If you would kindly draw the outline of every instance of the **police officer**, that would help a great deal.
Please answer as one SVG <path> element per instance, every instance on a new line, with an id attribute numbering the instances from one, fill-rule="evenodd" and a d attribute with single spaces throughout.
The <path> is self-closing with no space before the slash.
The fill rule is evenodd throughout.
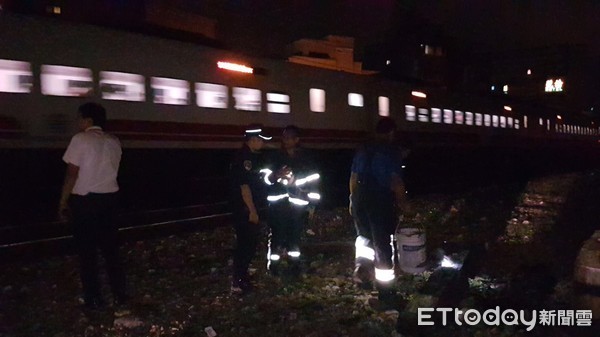
<path id="1" fill-rule="evenodd" d="M 400 150 L 394 143 L 395 139 L 396 125 L 393 119 L 385 117 L 377 122 L 374 140 L 360 147 L 353 159 L 349 184 L 350 192 L 350 212 L 354 219 L 357 235 L 355 244 L 356 250 L 356 268 L 354 274 L 355 281 L 360 285 L 370 285 L 374 277 L 376 287 L 379 292 L 379 300 L 390 301 L 395 297 L 394 284 L 395 278 L 393 260 L 393 248 L 391 243 L 397 224 L 397 210 L 406 207 L 406 195 L 405 188 L 402 178 L 402 158 Z"/>
<path id="2" fill-rule="evenodd" d="M 230 167 L 230 177 L 234 227 L 236 235 L 236 245 L 233 256 L 233 271 L 231 289 L 232 294 L 244 294 L 252 289 L 252 285 L 249 279 L 248 270 L 250 263 L 256 252 L 260 230 L 258 210 L 266 204 L 266 196 L 265 185 L 260 171 L 263 164 L 261 151 L 265 140 L 272 139 L 263 134 L 262 126 L 258 124 L 252 124 L 245 129 L 245 141 L 242 148 L 235 155 Z"/>
<path id="3" fill-rule="evenodd" d="M 300 272 L 300 260 L 301 256 L 300 243 L 302 232 L 308 218 L 309 208 L 321 198 L 317 188 L 317 183 L 320 177 L 316 170 L 308 152 L 299 146 L 300 138 L 300 129 L 292 124 L 283 128 L 281 149 L 272 156 L 269 164 L 270 170 L 266 172 L 265 182 L 270 185 L 267 199 L 269 203 L 269 224 L 271 231 L 269 240 L 267 269 L 274 275 L 279 274 L 279 267 L 282 259 L 287 258 L 290 264 L 292 273 L 297 277 Z"/>

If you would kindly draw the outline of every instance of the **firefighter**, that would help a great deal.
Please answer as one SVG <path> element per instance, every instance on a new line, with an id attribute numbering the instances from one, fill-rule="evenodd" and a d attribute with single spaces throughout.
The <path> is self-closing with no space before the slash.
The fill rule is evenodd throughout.
<path id="1" fill-rule="evenodd" d="M 393 237 L 397 224 L 398 215 L 397 210 L 407 207 L 405 187 L 402 178 L 402 156 L 400 150 L 395 144 L 396 125 L 393 119 L 385 117 L 377 122 L 374 139 L 359 148 L 353 159 L 349 184 L 350 194 L 350 201 L 349 210 L 354 220 L 357 233 L 355 259 L 354 281 L 365 287 L 371 286 L 374 278 L 380 301 L 389 302 L 395 298 L 394 251 L 392 243 Z"/>
<path id="2" fill-rule="evenodd" d="M 300 261 L 301 257 L 300 244 L 301 236 L 309 215 L 309 211 L 320 198 L 317 187 L 319 176 L 309 155 L 306 150 L 299 146 L 300 138 L 300 129 L 292 124 L 283 128 L 281 149 L 272 156 L 270 163 L 271 170 L 265 178 L 265 182 L 270 185 L 267 199 L 269 203 L 269 224 L 271 231 L 269 239 L 267 262 L 267 269 L 274 275 L 278 275 L 282 259 L 287 259 L 293 275 L 297 276 L 301 273 Z"/>
<path id="3" fill-rule="evenodd" d="M 251 261 L 256 253 L 257 245 L 261 231 L 258 212 L 260 208 L 266 206 L 266 192 L 261 174 L 263 162 L 261 151 L 265 140 L 272 139 L 263 134 L 261 125 L 255 124 L 248 126 L 245 131 L 245 141 L 242 148 L 236 154 L 231 164 L 230 171 L 231 192 L 233 212 L 234 227 L 236 235 L 236 245 L 233 256 L 233 271 L 231 289 L 231 293 L 241 295 L 253 289 L 249 278 L 248 269 Z"/>

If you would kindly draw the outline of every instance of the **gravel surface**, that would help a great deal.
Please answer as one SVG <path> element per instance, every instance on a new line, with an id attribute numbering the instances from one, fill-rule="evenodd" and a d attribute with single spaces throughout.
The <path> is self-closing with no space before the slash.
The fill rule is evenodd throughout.
<path id="1" fill-rule="evenodd" d="M 352 283 L 354 227 L 345 209 L 318 210 L 306 229 L 304 240 L 304 274 L 298 279 L 285 274 L 278 278 L 267 275 L 263 261 L 266 254 L 264 240 L 252 267 L 256 290 L 242 298 L 229 295 L 230 256 L 234 242 L 232 228 L 222 227 L 210 231 L 190 233 L 122 244 L 122 249 L 133 299 L 127 307 L 88 311 L 82 309 L 76 257 L 71 255 L 42 258 L 36 261 L 19 261 L 18 257 L 2 266 L 0 278 L 0 336 L 265 336 L 591 336 L 595 328 L 549 329 L 539 327 L 527 333 L 522 326 L 456 326 L 415 327 L 415 307 L 437 304 L 444 300 L 459 308 L 483 309 L 497 305 L 519 309 L 575 309 L 576 295 L 572 279 L 572 264 L 580 244 L 597 225 L 599 212 L 593 201 L 599 198 L 598 174 L 588 172 L 544 177 L 525 183 L 482 188 L 458 195 L 428 195 L 413 200 L 416 213 L 404 218 L 402 226 L 425 228 L 430 267 L 427 272 L 417 275 L 400 275 L 397 285 L 399 300 L 395 310 L 378 310 L 371 291 L 356 288 Z M 464 267 L 454 276 L 435 278 L 437 263 L 442 255 L 461 261 Z"/>

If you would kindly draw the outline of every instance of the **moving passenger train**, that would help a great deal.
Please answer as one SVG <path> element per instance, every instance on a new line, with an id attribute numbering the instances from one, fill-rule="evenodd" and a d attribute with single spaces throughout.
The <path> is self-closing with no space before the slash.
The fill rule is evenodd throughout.
<path id="1" fill-rule="evenodd" d="M 465 141 L 483 145 L 496 139 L 564 139 L 596 142 L 598 127 L 578 125 L 543 111 L 528 111 L 520 107 L 472 98 L 461 102 L 450 99 L 443 90 L 418 91 L 410 85 L 388 80 L 376 75 L 359 75 L 296 64 L 283 60 L 253 58 L 223 50 L 93 26 L 69 23 L 47 18 L 22 16 L 4 13 L 0 17 L 0 148 L 63 148 L 75 129 L 75 113 L 79 105 L 92 99 L 106 106 L 110 122 L 108 128 L 120 138 L 126 148 L 233 148 L 239 145 L 244 124 L 263 123 L 271 133 L 288 124 L 296 124 L 305 131 L 303 137 L 305 144 L 318 148 L 353 148 L 372 128 L 378 116 L 390 116 L 396 119 L 403 131 L 417 141 L 430 142 Z"/>

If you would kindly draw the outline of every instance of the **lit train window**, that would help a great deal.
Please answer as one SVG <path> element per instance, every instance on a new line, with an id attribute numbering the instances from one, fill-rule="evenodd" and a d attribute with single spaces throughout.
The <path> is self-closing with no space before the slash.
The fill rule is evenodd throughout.
<path id="1" fill-rule="evenodd" d="M 523 120 L 524 128 L 528 128 L 528 118 L 527 116 L 523 116 Z"/>
<path id="2" fill-rule="evenodd" d="M 188 82 L 184 80 L 167 78 L 153 77 L 151 79 L 151 85 L 154 95 L 154 103 L 162 104 L 183 105 L 189 105 L 189 92 L 190 90 Z"/>
<path id="3" fill-rule="evenodd" d="M 135 101 L 140 102 L 145 101 L 145 80 L 143 76 L 136 74 L 118 72 L 102 71 L 100 74 L 100 89 L 102 93 L 102 98 L 109 100 Z"/>
<path id="4" fill-rule="evenodd" d="M 475 125 L 478 126 L 482 126 L 483 122 L 483 115 L 480 113 L 475 113 Z"/>
<path id="5" fill-rule="evenodd" d="M 429 113 L 428 109 L 424 108 L 419 108 L 418 111 L 418 118 L 419 122 L 429 122 Z"/>
<path id="6" fill-rule="evenodd" d="M 550 131 L 550 121 L 551 120 L 547 119 L 547 130 Z"/>
<path id="7" fill-rule="evenodd" d="M 473 125 L 473 113 L 471 112 L 465 112 L 465 117 L 466 125 Z"/>
<path id="8" fill-rule="evenodd" d="M 506 128 L 507 125 L 506 118 L 505 116 L 500 116 L 500 127 L 502 128 Z"/>
<path id="9" fill-rule="evenodd" d="M 415 106 L 410 105 L 406 105 L 405 108 L 405 113 L 407 122 L 408 121 L 416 121 L 416 110 Z"/>
<path id="10" fill-rule="evenodd" d="M 542 126 L 544 125 L 543 119 L 541 118 L 539 118 L 539 125 Z"/>
<path id="11" fill-rule="evenodd" d="M 455 123 L 458 124 L 463 124 L 464 122 L 464 115 L 462 111 L 455 110 Z"/>
<path id="12" fill-rule="evenodd" d="M 507 120 L 507 124 L 508 128 L 513 128 L 513 119 L 512 117 L 508 117 Z"/>
<path id="13" fill-rule="evenodd" d="M 389 116 L 389 98 L 384 96 L 379 96 L 378 99 L 378 112 L 379 116 L 383 116 L 385 117 Z"/>
<path id="14" fill-rule="evenodd" d="M 277 93 L 267 93 L 267 111 L 274 113 L 290 113 L 290 96 L 285 94 Z"/>
<path id="15" fill-rule="evenodd" d="M 499 119 L 497 115 L 492 115 L 492 126 L 494 127 L 498 127 L 499 125 Z"/>
<path id="16" fill-rule="evenodd" d="M 437 108 L 432 108 L 431 111 L 431 121 L 434 123 L 441 123 L 442 119 L 442 116 L 441 109 Z"/>
<path id="17" fill-rule="evenodd" d="M 310 110 L 313 112 L 325 112 L 326 104 L 326 95 L 325 91 L 321 89 L 311 88 L 309 91 L 309 100 Z"/>
<path id="18" fill-rule="evenodd" d="M 240 87 L 233 87 L 233 96 L 235 100 L 235 109 L 239 110 L 252 111 L 261 111 L 261 91 L 257 89 L 246 88 Z"/>
<path id="19" fill-rule="evenodd" d="M 484 114 L 484 124 L 486 127 L 490 127 L 491 125 L 491 115 L 487 114 Z"/>
<path id="20" fill-rule="evenodd" d="M 41 90 L 43 95 L 64 96 L 85 97 L 91 95 L 93 91 L 93 83 L 92 72 L 90 69 L 64 66 L 48 65 L 42 65 L 41 72 Z"/>
<path id="21" fill-rule="evenodd" d="M 33 77 L 30 64 L 26 62 L 0 59 L 0 92 L 19 93 L 30 93 L 33 85 Z"/>
<path id="22" fill-rule="evenodd" d="M 453 122 L 453 111 L 449 109 L 444 109 L 443 111 L 444 119 L 444 123 L 447 124 L 452 124 Z"/>
<path id="23" fill-rule="evenodd" d="M 364 102 L 363 95 L 355 93 L 349 93 L 348 96 L 348 105 L 351 106 L 358 107 L 362 107 L 364 106 Z"/>
<path id="24" fill-rule="evenodd" d="M 515 119 L 514 122 L 514 128 L 516 129 L 520 129 L 520 121 L 517 119 Z"/>
<path id="25" fill-rule="evenodd" d="M 228 105 L 228 88 L 224 85 L 215 84 L 207 83 L 195 83 L 196 102 L 199 107 L 213 108 L 220 109 L 226 109 Z"/>

